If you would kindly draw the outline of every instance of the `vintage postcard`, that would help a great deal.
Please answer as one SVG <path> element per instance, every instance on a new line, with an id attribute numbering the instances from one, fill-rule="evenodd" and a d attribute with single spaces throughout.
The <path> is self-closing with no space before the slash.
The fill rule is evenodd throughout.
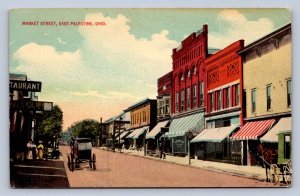
<path id="1" fill-rule="evenodd" d="M 13 188 L 151 188 L 230 187 L 290 187 L 292 183 L 292 35 L 291 10 L 278 8 L 262 9 L 183 9 L 81 9 L 12 9 L 9 13 L 9 85 L 10 107 L 9 111 L 10 127 L 10 183 Z"/>

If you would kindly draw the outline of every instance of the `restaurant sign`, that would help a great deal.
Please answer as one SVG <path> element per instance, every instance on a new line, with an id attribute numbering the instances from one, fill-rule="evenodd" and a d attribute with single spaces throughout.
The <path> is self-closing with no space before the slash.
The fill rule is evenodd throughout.
<path id="1" fill-rule="evenodd" d="M 41 92 L 41 82 L 34 81 L 30 81 L 14 80 L 10 80 L 9 86 L 10 90 L 15 90 L 26 91 L 37 92 Z"/>
<path id="2" fill-rule="evenodd" d="M 51 111 L 53 107 L 53 102 L 49 102 L 33 101 L 24 101 L 26 102 L 18 101 L 10 101 L 10 109 L 20 110 L 37 111 Z"/>

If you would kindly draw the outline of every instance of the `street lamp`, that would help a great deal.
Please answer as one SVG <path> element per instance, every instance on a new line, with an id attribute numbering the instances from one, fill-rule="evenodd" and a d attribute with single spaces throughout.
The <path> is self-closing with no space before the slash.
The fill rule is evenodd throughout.
<path id="1" fill-rule="evenodd" d="M 192 131 L 191 133 L 190 131 L 186 133 L 186 137 L 188 140 L 188 154 L 189 166 L 191 164 L 190 153 L 190 141 L 193 137 Z"/>

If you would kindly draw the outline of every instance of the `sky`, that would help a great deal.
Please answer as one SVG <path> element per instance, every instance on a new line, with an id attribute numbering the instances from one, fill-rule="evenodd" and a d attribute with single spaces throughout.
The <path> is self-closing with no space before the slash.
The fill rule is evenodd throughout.
<path id="1" fill-rule="evenodd" d="M 204 24 L 208 24 L 208 47 L 221 49 L 238 40 L 244 39 L 246 45 L 263 36 L 283 26 L 292 20 L 290 11 L 286 9 L 16 9 L 9 12 L 9 73 L 25 73 L 32 81 L 42 81 L 42 92 L 37 93 L 39 101 L 51 101 L 62 108 L 64 116 L 64 130 L 74 122 L 89 118 L 99 120 L 101 116 L 104 120 L 118 114 L 131 105 L 146 97 L 155 98 L 157 94 L 157 79 L 172 70 L 172 49 L 178 47 L 183 39 L 192 33 L 201 29 Z M 59 22 L 78 22 L 105 22 L 105 25 L 93 26 L 62 26 Z M 40 23 L 45 21 L 54 21 L 58 26 L 44 26 Z M 22 25 L 24 21 L 37 21 L 40 25 Z"/>

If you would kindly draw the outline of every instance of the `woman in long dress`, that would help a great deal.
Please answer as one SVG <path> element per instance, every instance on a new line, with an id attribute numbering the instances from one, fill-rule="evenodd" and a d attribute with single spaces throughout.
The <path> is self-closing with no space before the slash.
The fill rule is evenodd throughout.
<path id="1" fill-rule="evenodd" d="M 27 150 L 26 159 L 30 160 L 33 159 L 32 148 L 32 141 L 30 140 L 27 144 Z"/>
<path id="2" fill-rule="evenodd" d="M 43 143 L 42 141 L 39 141 L 39 145 L 37 147 L 38 154 L 37 152 L 38 156 L 38 159 L 43 159 L 44 148 Z"/>

